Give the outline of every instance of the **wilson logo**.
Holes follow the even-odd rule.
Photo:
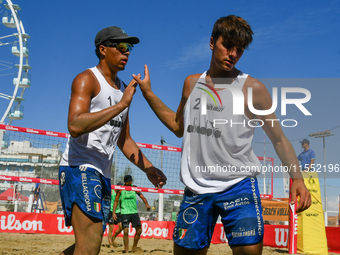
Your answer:
[[[57,136],[59,135],[55,133],[50,131],[48,131],[47,130],[46,135],[53,136]]]
[[[58,222],[58,231],[62,233],[64,232],[69,233],[73,231],[72,225],[71,227],[66,227],[65,224],[64,217],[59,217],[57,218]]]
[[[148,236],[153,236],[158,237],[162,236],[163,238],[168,237],[169,231],[167,228],[161,228],[157,227],[153,229],[153,228],[148,226],[148,224],[144,222],[142,225],[142,232],[141,236],[143,237]]]
[[[150,237],[154,238],[161,237],[165,238],[169,237],[169,229],[167,228],[163,228],[151,226],[146,222],[143,222],[141,227],[142,229],[141,237]],[[128,230],[128,233],[129,237],[134,237],[136,233],[135,227],[134,229],[130,223]],[[107,227],[105,231],[107,234],[109,229],[109,228]],[[121,233],[123,234],[123,230]]]
[[[224,228],[222,225],[220,232],[221,230],[220,237],[220,241],[224,243],[228,243],[228,242],[224,229]]]
[[[0,176],[0,180],[3,180],[8,181],[12,180],[12,178],[3,176]]]
[[[275,228],[275,242],[277,246],[281,246],[285,247],[287,246],[288,238],[288,229],[280,228]]]
[[[22,229],[26,231],[33,230],[38,231],[36,230],[41,231],[43,232],[44,230],[42,227],[42,221],[38,221],[32,220],[34,221],[26,220],[22,222],[20,220],[16,220],[16,218],[14,214],[9,214],[7,218],[5,215],[3,215],[1,216],[0,225],[0,229],[3,230],[16,230],[18,231]]]

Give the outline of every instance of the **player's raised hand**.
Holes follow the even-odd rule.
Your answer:
[[[151,91],[151,84],[149,72],[147,65],[145,65],[144,68],[144,74],[145,76],[143,80],[141,78],[140,74],[136,75],[134,74],[132,75],[135,81],[139,84],[143,94]]]
[[[161,188],[166,184],[166,181],[167,179],[163,172],[157,168],[153,166],[146,169],[145,172],[147,175],[147,176],[151,183],[152,182],[156,189]]]
[[[135,79],[132,79],[128,85],[125,89],[123,96],[121,100],[121,103],[123,103],[125,107],[128,107],[131,103],[134,93],[135,95],[136,89],[136,88],[138,84]],[[140,74],[136,77],[141,77]]]

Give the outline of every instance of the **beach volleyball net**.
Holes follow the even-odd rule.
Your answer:
[[[28,205],[30,196],[32,197],[37,184],[40,182],[41,198],[44,202],[55,203],[49,207],[45,204],[44,210],[55,213],[62,213],[60,202],[58,183],[58,169],[60,160],[65,148],[69,134],[65,133],[20,127],[5,125],[0,125],[0,140],[1,144],[0,157],[0,211],[8,210],[29,211]],[[147,212],[142,200],[138,198],[138,209],[141,216],[153,220],[161,219],[170,220],[173,214],[178,211],[182,197],[184,186],[179,179],[181,155],[181,148],[159,144],[137,143],[144,155],[152,162],[154,166],[162,170],[167,177],[167,184],[160,190],[156,190],[143,172],[128,160],[118,148],[115,153],[111,170],[111,184],[116,185],[123,180],[126,173],[133,176],[133,185],[137,186],[136,191],[141,191],[151,207],[151,211]],[[273,198],[273,175],[269,172],[263,172],[257,177],[262,198]],[[261,164],[274,167],[274,159],[259,157]],[[121,186],[112,186],[118,189],[126,189]],[[46,210],[52,206],[54,208]]]

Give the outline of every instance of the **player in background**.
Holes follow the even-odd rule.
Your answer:
[[[118,247],[118,245],[115,241],[115,239],[120,232],[121,230],[122,232],[122,227],[120,213],[120,201],[118,201],[118,203],[117,207],[115,211],[116,217],[117,217],[115,221],[113,218],[113,209],[117,191],[113,189],[112,188],[111,199],[111,204],[109,218],[108,222],[109,228],[108,235],[109,247],[114,248],[114,247]],[[114,232],[117,233],[118,233],[116,236],[115,233],[113,237],[112,233],[113,234],[114,225],[118,225],[118,229]],[[117,185],[123,185],[123,183],[119,182],[118,181]]]
[[[117,192],[113,209],[114,212],[117,207],[120,200],[121,212],[120,216],[124,233],[124,238],[123,236],[124,241],[125,253],[129,253],[129,226],[131,222],[133,228],[135,228],[136,232],[133,245],[131,251],[134,252],[138,251],[137,246],[141,233],[142,233],[141,224],[137,208],[137,203],[136,194],[141,198],[145,205],[146,210],[149,211],[150,207],[147,200],[141,192],[121,190]],[[131,175],[125,175],[124,180],[125,186],[132,186],[133,179]],[[116,219],[117,215],[113,212],[113,218]],[[114,238],[120,233],[116,231]]]

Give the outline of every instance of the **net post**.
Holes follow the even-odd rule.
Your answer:
[[[296,254],[297,252],[297,234],[298,220],[298,216],[296,212],[297,201],[296,200],[294,204],[291,204],[291,191],[289,194],[289,205],[290,209],[289,214],[289,223],[288,242],[288,254]],[[289,190],[291,190],[292,182],[293,182],[291,178],[290,181],[290,186]]]
[[[274,195],[273,190],[273,184],[274,170],[274,159],[272,158],[270,159],[273,169],[273,170],[271,174],[271,195],[273,196]]]
[[[33,194],[30,194],[29,197],[28,205],[26,211],[27,213],[31,213],[32,212],[33,202]]]
[[[158,198],[159,196],[158,203],[159,203],[158,206],[158,221],[163,221],[164,205],[164,194],[162,193],[158,193]]]
[[[0,130],[0,156],[2,152],[2,148],[4,141],[3,143],[3,139],[5,131],[1,129]],[[0,124],[4,124],[2,123],[0,122]]]
[[[158,198],[159,205],[158,203],[158,221],[163,221],[164,205],[164,195],[163,193],[159,193],[158,196],[159,200]],[[163,171],[163,150],[161,150],[160,153],[160,170]],[[165,143],[165,141],[163,135],[161,137],[161,145],[164,145]]]

